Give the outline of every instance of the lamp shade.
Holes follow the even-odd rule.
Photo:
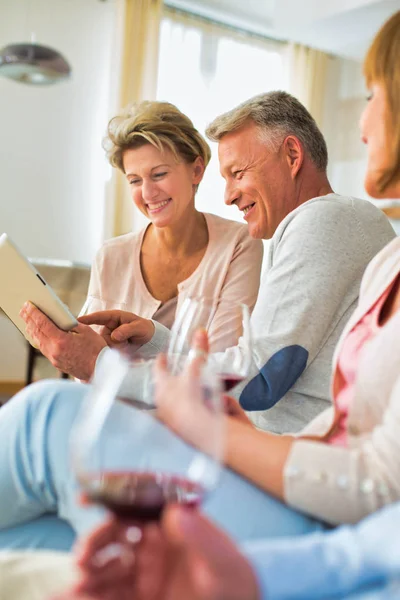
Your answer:
[[[71,69],[68,63],[61,54],[51,48],[32,43],[20,43],[18,44],[11,44],[6,46],[0,50],[0,75],[4,76],[22,83],[38,85],[52,84],[70,77]]]

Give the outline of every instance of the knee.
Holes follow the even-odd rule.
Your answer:
[[[34,383],[24,388],[15,396],[11,400],[7,405],[16,409],[18,405],[22,408],[30,413],[40,411],[53,411],[58,406],[68,405],[70,409],[75,408],[80,405],[88,390],[88,386],[84,384],[68,381],[52,380],[43,380]]]

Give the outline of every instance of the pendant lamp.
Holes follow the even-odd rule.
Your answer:
[[[0,50],[0,75],[4,76],[22,83],[36,85],[45,85],[52,84],[66,79],[71,75],[71,70],[70,66],[63,56],[54,49],[31,42],[32,43],[23,43],[11,44],[6,46]]]

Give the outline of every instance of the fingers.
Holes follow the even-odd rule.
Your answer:
[[[159,354],[156,359],[155,362],[154,371],[155,375],[158,379],[167,373],[167,358],[165,354]]]
[[[142,538],[141,530],[137,527],[122,523],[116,520],[111,519],[98,528],[76,546],[76,562],[81,571],[81,577],[74,587],[74,591],[79,593],[88,592],[111,586],[117,581],[132,577],[132,572],[135,561],[134,547]]]
[[[25,330],[26,334],[35,348],[39,348],[43,353],[43,347],[50,341],[59,339],[58,338],[65,333],[60,329],[40,310],[36,306],[30,302],[25,302],[19,314],[26,324]]]
[[[23,306],[20,312],[20,315],[27,325],[26,330],[31,337],[36,338],[40,341],[40,337],[53,338],[59,336],[62,332],[43,312],[30,302],[26,302]]]
[[[114,310],[106,310],[102,311],[98,311],[85,315],[78,317],[78,322],[88,325],[107,325],[111,321],[119,322],[119,313],[122,311]]]
[[[163,530],[171,542],[179,546],[183,546],[189,550],[192,545],[201,550],[202,545],[206,551],[208,545],[218,530],[200,514],[198,510],[177,505],[167,506],[164,512],[162,523]]]
[[[108,520],[96,529],[89,535],[78,542],[75,548],[77,564],[81,566],[87,566],[89,569],[92,565],[92,557],[96,552],[115,539],[119,530],[119,525],[113,520]]]
[[[209,348],[208,337],[208,333],[204,330],[197,330],[193,336],[192,340],[191,349],[189,355],[189,363],[187,371],[187,376],[190,378],[198,378],[200,374],[201,367],[207,360]]]
[[[193,341],[192,346],[198,350],[200,350],[207,354],[209,353],[209,344],[208,335],[207,331],[203,329],[198,329],[195,333],[193,337]]]
[[[186,557],[188,574],[193,584],[193,589],[198,593],[192,597],[207,599],[211,598],[257,598],[257,583],[252,569],[238,549],[235,543],[223,532],[194,509],[190,509],[175,505],[166,509],[162,523],[164,533],[171,543],[175,543]],[[232,593],[239,584],[244,589],[236,594]]]
[[[111,518],[96,529],[84,539],[79,541],[75,547],[75,551],[78,565],[90,568],[94,567],[97,568],[101,566],[102,558],[96,557],[96,554],[103,551],[106,546],[115,543],[119,543],[134,546],[140,541],[142,536],[141,529],[133,523],[125,522],[121,522],[116,519]],[[104,555],[103,559],[107,558]]]
[[[122,342],[127,340],[130,338],[134,337],[137,332],[138,325],[137,320],[127,323],[123,324],[114,329],[114,330],[111,334],[111,338],[113,341]]]

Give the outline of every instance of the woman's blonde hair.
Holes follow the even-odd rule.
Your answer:
[[[155,101],[144,101],[140,103],[131,105],[120,114],[111,119],[108,125],[107,135],[104,139],[103,146],[106,151],[110,164],[124,172],[123,155],[126,150],[140,147],[148,143],[161,151],[168,149],[172,152],[177,161],[182,160],[187,163],[193,163],[200,155],[206,167],[211,157],[211,151],[206,141],[196,129],[190,119],[171,103]]]
[[[387,102],[386,120],[385,124],[389,158],[389,164],[382,174],[377,183],[379,192],[383,193],[388,186],[400,180],[400,11],[398,11],[381,27],[367,53],[365,58],[363,70],[368,88],[375,83],[382,85],[385,91]]]

